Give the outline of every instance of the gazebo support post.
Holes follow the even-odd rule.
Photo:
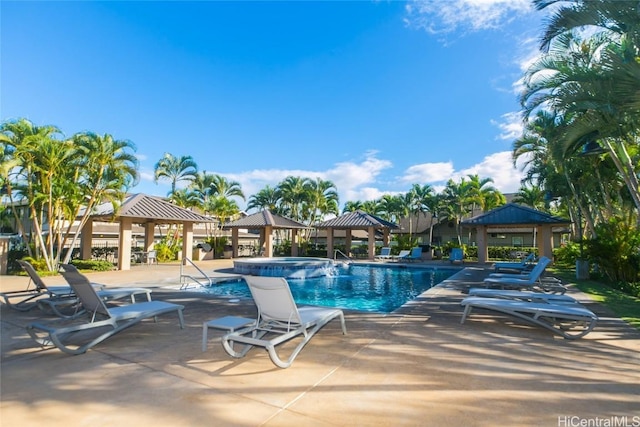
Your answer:
[[[478,259],[478,263],[483,264],[487,263],[488,259],[488,243],[487,236],[488,238],[487,230],[487,226],[478,226],[476,230],[477,235],[476,236],[477,241]]]
[[[368,260],[373,261],[375,256],[375,228],[373,227],[368,227]]]
[[[182,256],[182,260],[192,257],[193,245],[193,223],[189,222],[185,222],[181,225],[183,225],[183,233]]]
[[[552,227],[549,225],[537,225],[537,245],[539,253],[539,256],[545,256],[553,260],[553,246]]]
[[[128,217],[120,217],[120,224],[119,246],[118,257],[118,270],[131,270],[131,255],[132,233],[132,219]]]
[[[155,222],[147,222],[144,227],[145,231],[144,240],[144,246],[143,248],[144,252],[148,252],[154,248],[155,238]]]
[[[294,257],[298,256],[298,249],[299,237],[298,230],[296,229],[292,229],[291,232],[291,255]]]
[[[352,244],[352,237],[351,230],[346,228],[345,233],[345,254],[350,257],[352,256],[351,250]]]
[[[327,257],[333,260],[334,244],[333,228],[328,228],[327,231]]]
[[[273,257],[273,227],[269,226],[265,226],[265,256],[268,257]]]
[[[239,228],[232,228],[232,258],[237,258],[238,256],[239,233]]]

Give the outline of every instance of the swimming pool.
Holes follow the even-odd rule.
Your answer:
[[[407,302],[415,298],[423,292],[453,275],[458,269],[443,268],[387,267],[353,265],[338,269],[339,275],[309,278],[302,280],[288,280],[292,293],[297,304],[318,305],[365,311],[390,313]],[[251,296],[245,281],[240,281],[222,283],[205,288],[205,292],[224,297],[247,298]]]

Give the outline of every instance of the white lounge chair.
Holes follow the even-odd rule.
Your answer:
[[[524,271],[532,269],[534,266],[534,262],[536,257],[535,253],[531,252],[528,256],[524,258],[519,262],[494,262],[494,268],[496,272],[502,270],[511,270]]]
[[[548,281],[542,280],[542,275],[547,266],[551,263],[550,259],[542,256],[531,272],[525,275],[508,275],[497,273],[493,273],[488,277],[483,280],[484,284],[490,287],[499,287],[503,289],[533,289],[537,288],[546,292],[558,293],[565,294],[566,288],[558,281]]]
[[[143,295],[147,301],[151,301],[151,296],[152,290],[148,288],[134,287],[122,287],[124,288],[105,289],[97,290],[98,295],[105,300],[116,300],[130,297],[131,303],[136,303],[136,296]],[[64,264],[64,268],[60,272],[70,286],[74,283],[79,284],[91,283],[88,278],[79,272],[76,267],[70,264]]]
[[[18,260],[17,262],[29,277],[29,282],[26,289],[18,291],[12,291],[0,293],[0,296],[9,307],[21,311],[27,311],[35,307],[46,298],[51,301],[56,300],[62,302],[74,300],[73,291],[69,285],[49,286],[44,282],[35,269],[29,262],[22,260]],[[103,289],[105,285],[93,284],[96,289]]]
[[[48,346],[53,345],[62,351],[69,354],[83,354],[90,348],[121,331],[138,323],[145,319],[172,312],[177,312],[181,329],[184,329],[183,309],[182,305],[159,301],[150,301],[115,307],[107,308],[104,302],[88,282],[82,283],[69,283],[75,294],[79,299],[84,309],[82,313],[72,319],[61,319],[57,321],[46,323],[35,322],[28,325],[26,329],[31,337],[42,346]],[[92,330],[97,334],[87,337],[85,333]],[[84,337],[82,345],[76,342]],[[66,269],[67,265],[62,264],[62,268]]]
[[[463,324],[473,308],[480,308],[495,311],[513,316],[528,322],[545,328],[567,339],[575,339],[583,337],[591,331],[596,325],[598,318],[594,313],[578,304],[558,304],[542,302],[516,301],[501,298],[467,297],[460,304],[465,307],[461,321]]]
[[[376,255],[375,258],[377,260],[388,260],[394,258],[391,254],[391,248],[389,247],[382,247],[380,251],[380,254]]]
[[[397,261],[406,259],[411,253],[411,251],[409,250],[401,250],[395,259],[397,260]]]
[[[256,346],[265,348],[274,364],[281,368],[288,368],[302,349],[322,327],[335,318],[340,318],[343,335],[347,333],[343,311],[335,308],[319,307],[297,307],[292,295],[287,280],[281,277],[247,276],[245,278],[258,310],[256,322],[252,325],[227,334],[222,337],[222,343],[225,350],[229,355],[238,358],[244,357],[250,349]],[[278,345],[302,335],[302,340],[295,348],[287,360],[282,360],[275,349]],[[235,349],[236,344],[242,345],[239,349]]]
[[[498,272],[490,273],[488,277],[491,278],[503,278],[507,279],[511,278],[516,279],[529,279],[534,276],[537,272],[536,268],[540,263],[544,264],[544,268],[542,268],[542,274],[544,271],[551,261],[548,257],[541,257],[533,266],[529,271],[523,271],[516,273],[502,273]],[[540,277],[542,277],[541,273]]]
[[[38,302],[39,307],[44,311],[50,310],[60,317],[74,317],[79,311],[83,309],[77,297],[73,293],[71,296],[63,299],[55,298],[43,299]],[[152,290],[148,288],[134,287],[121,287],[123,288],[105,289],[96,290],[98,296],[105,301],[116,301],[124,299],[130,299],[131,303],[136,303],[136,296],[144,296],[147,301],[151,301],[151,296]],[[65,264],[60,273],[71,287],[72,284],[84,284],[91,283],[88,278],[79,272],[76,267],[70,264]],[[66,312],[61,310],[66,308]]]
[[[476,288],[470,288],[468,294],[469,296],[473,296],[493,298],[499,298],[535,302],[542,302],[560,304],[578,304],[577,300],[567,295],[538,292],[511,290],[496,289]]]

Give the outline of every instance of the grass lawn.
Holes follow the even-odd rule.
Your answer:
[[[573,284],[583,292],[588,294],[595,300],[607,306],[622,319],[640,331],[640,299],[634,297],[612,288],[601,282],[593,280],[576,280],[575,270],[555,268],[553,269],[554,274],[561,278],[567,283]]]

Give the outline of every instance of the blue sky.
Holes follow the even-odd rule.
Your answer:
[[[517,89],[524,67],[533,57],[543,21],[526,0],[329,1],[65,2],[4,1],[0,3],[1,40],[0,119],[26,118],[39,125],[54,124],[68,136],[81,131],[105,133],[134,142],[140,160],[141,182],[133,191],[165,196],[170,189],[169,182],[153,183],[153,166],[166,153],[192,156],[201,169],[240,182],[247,197],[268,185],[273,186],[289,175],[332,180],[338,187],[341,205],[348,200],[371,200],[387,193],[407,192],[413,184],[430,184],[439,191],[448,179],[474,174],[494,179],[494,185],[503,192],[517,192],[522,172],[512,166],[510,151],[519,128]]]

